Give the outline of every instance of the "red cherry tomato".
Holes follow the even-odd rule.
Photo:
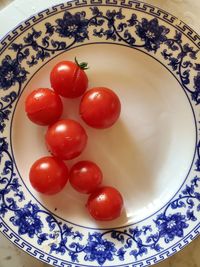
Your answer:
[[[61,159],[66,160],[72,159],[80,155],[81,153],[84,149],[86,145],[87,141],[87,135],[83,127],[77,122],[73,120],[67,119],[65,120],[61,120],[50,126],[47,131],[45,138],[47,147],[51,154]]]
[[[50,157],[44,157],[37,160],[32,166],[30,170],[29,177],[31,184],[35,190],[41,193],[52,195],[57,193],[61,191],[67,182],[68,180],[68,169],[67,167],[62,160],[52,157],[48,156]]]
[[[112,187],[106,186],[104,187],[100,187],[89,196],[88,201],[86,205],[87,208],[92,217],[96,220],[103,221],[107,221],[112,220],[118,218],[121,214],[123,206],[123,199],[121,195],[118,190]]]
[[[50,74],[50,79],[52,88],[59,94],[64,97],[69,98],[75,98],[80,96],[84,93],[88,86],[88,79],[86,74],[83,70],[87,69],[87,64],[85,63],[78,64],[78,62],[75,63],[71,61],[63,61],[59,63],[58,63],[52,70]]]
[[[95,163],[88,161],[80,161],[73,166],[70,171],[69,180],[73,188],[77,190],[78,192],[87,194],[92,192],[101,184],[103,175],[100,169]]]
[[[111,90],[107,88],[102,87],[98,87],[88,90],[83,96],[80,105],[80,114],[82,118],[88,125],[92,127],[101,129],[110,127],[111,126],[116,122],[120,114],[121,108],[120,100],[119,99],[117,95]]]
[[[30,93],[27,97],[25,103],[25,110],[29,119],[33,122],[40,125],[48,125],[53,123],[57,121],[60,117],[62,113],[63,109],[62,101],[61,100],[60,96],[53,91],[49,89],[45,88],[39,88]]]

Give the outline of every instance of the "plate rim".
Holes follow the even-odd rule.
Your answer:
[[[80,1],[71,1],[69,2],[65,2],[46,9],[40,12],[38,12],[34,15],[23,21],[12,30],[0,40],[0,44],[3,45],[1,44],[7,40],[5,39],[9,39],[11,33],[14,34],[13,32],[17,31],[23,23],[30,21],[36,17],[34,16],[40,15],[44,16],[48,14],[44,12],[49,12],[52,8],[56,12],[52,14],[57,14],[56,9],[56,8],[60,8],[65,7],[61,12],[63,12],[65,9],[68,10],[67,6],[64,4],[68,5],[68,3],[73,3],[77,4],[77,8],[81,6],[82,5],[78,6]],[[187,234],[184,238],[173,245],[171,246],[173,247],[177,244],[183,241],[183,239],[187,239],[188,234],[189,235],[189,239],[191,240],[199,234],[198,230],[199,228],[200,222],[195,228],[191,230],[191,232]],[[183,28],[185,25],[187,30],[188,29],[197,35],[198,38],[194,40],[193,37],[191,40],[191,35],[187,33],[186,35],[183,31],[184,36],[185,35],[199,48],[200,44],[200,43],[197,44],[199,38],[200,41],[200,39],[199,35],[186,24],[183,22]],[[168,15],[169,15],[176,18],[176,17],[165,11],[153,5],[144,3],[145,2],[137,1],[131,1],[132,4],[137,3],[141,3],[153,8],[154,9],[161,10]],[[111,6],[117,7],[121,7],[121,5],[113,3],[112,4],[108,4],[105,6],[113,7]],[[145,260],[137,261],[137,263],[145,261],[147,263],[148,258],[143,259]],[[197,231],[196,235],[193,237],[191,237],[191,233],[195,232],[196,231]],[[4,47],[0,49],[0,56],[3,52]],[[81,266],[89,266],[85,265],[76,263],[76,265]],[[102,6],[100,2],[101,1],[98,1],[97,6]],[[121,265],[111,265],[114,266],[123,266],[128,264],[123,264]],[[30,27],[23,29],[24,30],[30,29],[31,25],[30,23]],[[0,228],[2,232],[2,225],[0,222]],[[155,263],[162,261],[164,258],[157,261]],[[62,262],[62,260],[58,258],[57,260]],[[185,245],[191,242],[190,241],[187,243],[186,241]],[[125,1],[121,0],[120,2],[122,3]],[[163,254],[167,251],[165,250],[164,249]],[[152,256],[149,256],[150,260],[151,260]],[[96,266],[98,265],[88,265],[90,266]],[[179,248],[175,253],[181,249]],[[155,255],[162,254],[163,253],[159,253]],[[87,4],[83,5],[84,6],[88,6]],[[127,8],[132,9],[131,7],[127,7]],[[8,41],[9,42],[13,40],[12,39]],[[48,257],[52,257],[49,255],[48,253]],[[83,3],[90,2],[88,1],[87,1]],[[74,264],[70,262],[69,262],[67,263]],[[45,261],[46,262],[50,263],[51,262]],[[39,257],[41,261],[42,259],[41,258]],[[130,264],[134,264],[132,263],[127,263]],[[191,104],[189,100],[190,106]],[[6,235],[4,232],[2,233]],[[28,252],[29,254],[29,251],[25,251]],[[54,257],[53,255],[52,260]],[[96,1],[91,1],[94,2]],[[192,163],[191,166],[193,165]]]

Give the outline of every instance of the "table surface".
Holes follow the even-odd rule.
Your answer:
[[[51,5],[61,2],[60,0],[44,0],[46,1],[38,0],[0,0],[0,9],[4,9],[0,12],[0,26],[2,21],[3,23],[4,18],[8,12],[15,12],[18,16],[18,22],[15,16],[10,17],[6,27],[0,29],[0,38],[10,29],[12,28],[23,19],[40,10]],[[200,1],[198,0],[144,0],[144,1],[160,7],[175,15],[189,25],[200,34],[200,17],[199,19]],[[0,267],[46,267],[50,265],[38,261],[32,257],[25,253],[21,251],[7,240],[4,236],[0,235]],[[154,266],[157,267],[200,267],[200,237],[195,240],[183,250],[175,255],[164,261]],[[2,8],[6,7],[5,9]]]

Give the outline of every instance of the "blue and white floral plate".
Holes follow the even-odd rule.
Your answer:
[[[2,40],[0,46],[0,219],[0,228],[3,234],[19,247],[38,259],[56,266],[148,266],[167,258],[183,248],[198,235],[200,218],[200,152],[199,137],[200,69],[200,38],[193,30],[173,16],[164,11],[139,1],[84,0],[82,1],[70,1],[41,12],[22,23]],[[40,157],[48,154],[44,144],[45,128],[34,125],[27,119],[24,110],[24,99],[31,90],[38,87],[49,87],[49,73],[53,65],[60,60],[73,60],[75,56],[81,61],[88,61],[90,67],[88,71],[90,86],[105,86],[113,88],[120,97],[122,104],[122,114],[117,124],[110,129],[98,131],[85,126],[89,136],[88,148],[79,159],[95,160],[101,167],[104,174],[104,183],[113,185],[122,192],[125,202],[125,208],[121,218],[112,222],[98,223],[92,220],[85,209],[86,196],[78,195],[69,185],[59,194],[53,197],[45,197],[34,192],[29,183],[28,174],[31,164]],[[78,118],[78,105],[80,100],[64,100],[65,110],[63,117]],[[74,162],[68,162],[69,167]]]

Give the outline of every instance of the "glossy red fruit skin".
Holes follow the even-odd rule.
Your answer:
[[[70,61],[62,61],[55,65],[50,74],[50,79],[51,85],[55,92],[62,96],[66,98],[76,98],[81,96],[86,90],[88,86],[88,78],[85,72],[77,63]]]
[[[25,110],[29,119],[34,123],[39,125],[46,126],[51,124],[57,121],[60,117],[62,113],[63,109],[63,105],[60,96],[53,91],[47,88],[38,88],[30,93],[27,97],[25,101]]]
[[[73,120],[69,119],[63,119],[50,126],[49,127],[46,133],[45,138],[47,148],[51,154],[63,160],[69,160],[79,156],[85,148],[87,143],[87,139],[88,139],[86,132],[82,126],[77,122]]]
[[[84,121],[84,122],[90,126],[98,129],[102,129],[111,127],[118,119],[120,115],[121,109],[121,105],[120,101],[118,97],[111,89],[103,87],[97,87],[89,90],[84,94],[81,100],[79,111],[80,115]]]
[[[47,157],[43,157],[34,162],[30,169],[29,176],[30,182],[34,189],[39,192],[44,194],[51,195],[59,193],[64,187],[66,184],[68,180],[69,176],[68,168],[67,167],[63,161],[54,157],[48,156]]]
[[[86,206],[90,214],[95,220],[102,221],[110,221],[115,219],[119,217],[121,214],[123,206],[123,200],[122,196],[118,190],[113,187],[108,186],[104,186],[99,188],[90,195],[87,202]]]
[[[88,194],[93,192],[98,187],[99,187],[102,182],[103,176],[101,169],[93,162],[89,161],[80,161],[73,165],[70,171],[69,180],[71,184],[74,189],[81,193]]]

